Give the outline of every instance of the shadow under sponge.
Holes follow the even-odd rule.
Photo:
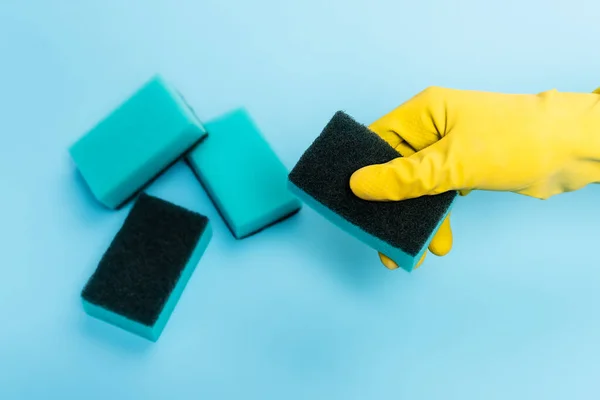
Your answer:
[[[395,149],[368,128],[358,123],[342,111],[338,111],[329,122],[319,136],[305,152],[290,173],[288,185],[291,191],[312,208],[336,225],[391,259],[402,268],[408,271],[412,271],[429,245],[433,236],[449,212],[457,195],[456,191],[395,202],[378,202],[362,200],[353,193],[349,184],[352,174],[357,170],[368,165],[385,163],[401,156]]]
[[[82,292],[83,307],[88,314],[153,341],[159,338],[188,281],[205,250],[212,236],[210,221],[205,216],[143,193],[137,199],[119,231],[114,238]]]
[[[181,158],[191,148],[206,137],[207,133],[199,120],[180,94],[158,74],[151,79],[95,126],[72,145],[69,152],[84,180],[94,196],[99,202],[111,209],[119,208],[138,194],[164,171]]]

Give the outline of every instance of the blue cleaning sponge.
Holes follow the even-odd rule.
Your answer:
[[[184,289],[213,235],[210,223],[207,217],[143,193],[137,199],[121,228],[114,238],[82,292],[83,307],[86,312],[92,316],[153,341],[158,340]]]
[[[249,236],[294,214],[300,210],[302,204],[287,190],[287,179],[288,171],[268,144],[255,124],[244,109],[238,109],[204,124],[209,136],[187,155],[186,159],[211,198],[234,236],[239,239]]]
[[[343,112],[337,112],[311,146],[307,149],[289,175],[289,188],[303,201],[332,222],[352,235],[390,258],[400,267],[408,271],[413,270],[430,243],[434,234],[450,211],[457,194],[455,191],[396,202],[374,202],[363,200],[353,194],[349,184],[350,178],[355,171],[368,165],[388,162],[400,156],[394,149],[378,136]]]
[[[177,91],[173,88],[161,77],[157,75],[151,79],[134,94],[71,146],[70,154],[85,181],[98,201],[112,209],[119,208],[138,193],[162,172],[179,159],[186,152],[206,136],[206,131],[194,113]]]

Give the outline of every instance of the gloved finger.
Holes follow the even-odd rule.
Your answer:
[[[398,265],[388,257],[381,253],[379,253],[379,256],[382,263],[385,267],[391,270],[397,269],[398,267]]]
[[[381,126],[376,125],[372,125],[368,128],[378,135],[382,139],[388,143],[391,147],[395,148],[403,143],[404,141],[396,132],[386,129]]]
[[[413,155],[417,151],[408,143],[396,132],[385,128],[381,125],[371,125],[369,128],[398,152],[401,156],[406,157]]]
[[[447,121],[446,114],[447,109],[445,100],[445,89],[428,88],[414,96],[393,110],[372,123],[369,128],[389,143],[405,157],[423,149],[437,142],[445,132],[439,121]],[[423,115],[428,116],[423,119]]]
[[[453,236],[450,223],[450,213],[444,220],[435,234],[429,246],[429,251],[434,254],[438,256],[443,256],[449,253],[452,247],[453,241]]]
[[[397,269],[398,265],[388,257],[381,253],[379,253],[379,256],[382,263],[385,267],[391,270]],[[425,252],[417,264],[414,269],[416,269],[420,267],[426,258],[427,252]]]
[[[446,137],[427,148],[409,157],[400,157],[387,163],[368,166],[358,170],[351,176],[350,186],[355,195],[365,200],[374,201],[396,201],[441,193],[451,190],[463,189],[460,184],[464,176],[451,170],[454,166],[447,163],[450,139]]]

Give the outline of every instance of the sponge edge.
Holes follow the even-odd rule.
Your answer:
[[[202,124],[180,94],[159,75],[156,75],[70,147],[69,152],[84,180],[97,200],[107,207],[113,209],[120,208],[141,191],[165,170],[177,161],[191,148],[205,138],[207,134]]]
[[[350,178],[355,171],[365,166],[387,162],[401,155],[378,136],[343,112],[339,111],[332,118],[319,136],[305,152],[289,175],[288,187],[302,201],[336,225],[371,247],[390,258],[406,271],[412,271],[429,245],[435,233],[451,209],[457,195],[456,191],[397,202],[372,202],[363,200],[354,195],[349,185]]]
[[[240,239],[246,238],[290,217],[301,209],[301,203],[287,188],[288,171],[279,159],[245,109],[240,108],[207,122],[205,126],[209,136],[199,145],[189,152],[186,158],[191,168],[210,197],[235,238]]]
[[[145,194],[141,194],[82,292],[83,308],[89,315],[153,341],[158,340],[183,291],[212,238],[212,229],[208,218],[170,203]]]

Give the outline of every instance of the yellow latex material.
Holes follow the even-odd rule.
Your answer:
[[[354,193],[362,199],[374,201],[395,201],[457,190],[463,195],[473,190],[508,191],[541,199],[545,199],[564,192],[573,191],[600,180],[600,88],[592,93],[574,93],[551,90],[536,94],[510,94],[431,87],[418,94],[372,124],[370,128],[396,149],[403,157],[384,164],[365,167],[355,172],[351,178],[350,185]],[[452,248],[452,233],[448,217],[432,240],[429,250],[436,255],[446,255]],[[396,265],[384,255],[380,255],[385,266],[393,270]]]

